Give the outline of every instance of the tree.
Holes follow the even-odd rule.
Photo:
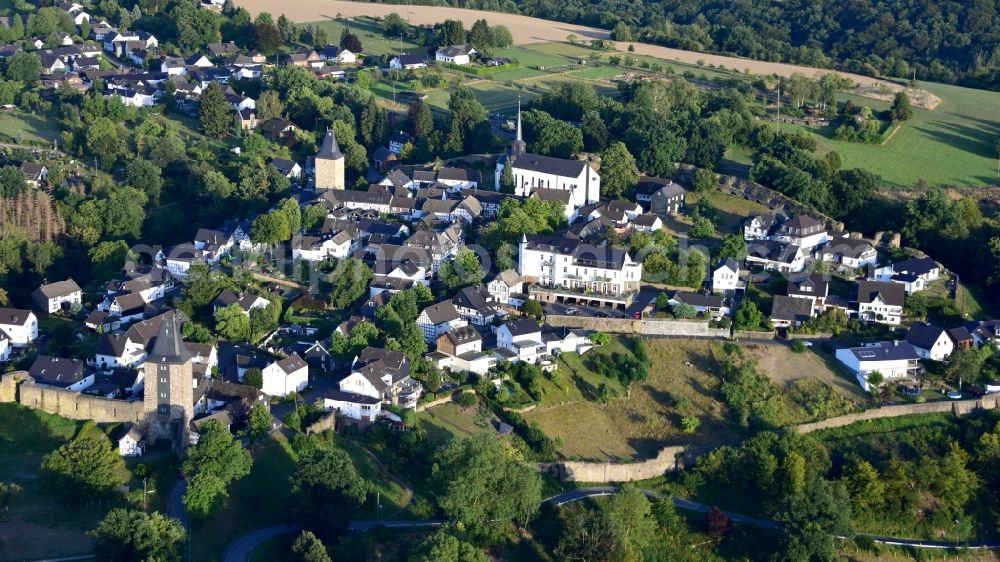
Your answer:
[[[397,13],[393,12],[393,13],[388,14],[383,18],[382,25],[383,32],[386,36],[396,38],[403,34],[405,34],[409,27],[407,22]]]
[[[271,415],[268,407],[256,403],[251,409],[247,422],[246,433],[253,442],[259,442],[268,436],[272,428],[271,423]]]
[[[882,509],[885,499],[886,485],[878,471],[870,462],[859,457],[854,457],[845,465],[841,481],[845,486],[852,500],[854,507],[859,511],[869,513],[875,513]]]
[[[294,495],[295,512],[305,526],[323,537],[331,537],[345,529],[352,516],[357,513],[369,490],[370,486],[358,473],[350,457],[342,449],[324,450],[318,449],[305,454],[301,457],[293,474],[290,479],[291,489]]]
[[[246,370],[244,374],[243,383],[244,384],[260,390],[263,386],[263,379],[262,372],[260,368],[253,367]]]
[[[671,312],[676,318],[683,319],[693,318],[698,314],[692,305],[685,303],[679,303],[671,307]]]
[[[126,170],[126,183],[145,192],[149,200],[154,204],[158,204],[163,186],[163,181],[160,168],[149,161],[141,158],[138,158],[129,163]]]
[[[643,492],[633,484],[625,484],[611,498],[606,509],[606,515],[610,529],[615,537],[621,555],[619,559],[626,560],[636,559],[646,546],[650,544],[656,531],[656,522],[652,515],[650,503]]]
[[[468,43],[479,51],[492,47],[492,40],[488,23],[485,19],[480,19],[475,21],[468,34]]]
[[[347,33],[341,36],[340,45],[341,47],[354,53],[361,53],[363,50],[363,46],[357,35],[353,33]]]
[[[262,92],[256,103],[256,109],[258,113],[258,120],[263,123],[272,118],[282,117],[283,107],[277,92],[269,89]]]
[[[745,238],[739,234],[729,234],[724,237],[720,246],[717,252],[717,259],[721,261],[730,258],[740,263],[746,257],[747,251],[747,244]]]
[[[846,536],[849,540],[853,535],[853,528],[851,518],[851,501],[846,489],[841,482],[830,482],[817,475],[808,481],[802,493],[790,496],[781,512],[774,518],[783,524],[781,531],[783,551],[787,560],[811,560],[830,561],[835,560],[838,550],[835,537]]]
[[[594,562],[610,562],[615,559],[616,537],[606,517],[598,511],[584,508],[564,508],[566,514],[562,528],[562,534],[554,553],[558,559],[563,560]]]
[[[257,23],[254,27],[254,43],[258,49],[267,54],[274,54],[283,42],[282,34],[276,25],[268,23]]]
[[[308,531],[302,531],[292,545],[292,551],[297,554],[302,562],[332,562],[332,558],[330,557],[324,544],[316,535]]]
[[[760,328],[764,321],[763,314],[752,300],[744,298],[740,306],[735,315],[733,326],[735,330],[756,330]]]
[[[507,443],[485,432],[471,437],[453,440],[437,454],[434,473],[441,475],[442,488],[439,503],[448,516],[465,527],[472,536],[491,542],[500,538],[509,521],[515,520],[524,526],[537,510],[541,497],[541,480],[537,472],[521,462],[520,455]]]
[[[199,97],[199,116],[203,131],[208,136],[219,139],[224,138],[229,130],[231,122],[230,110],[221,86],[213,80]]]
[[[462,287],[473,285],[480,283],[485,275],[477,255],[472,249],[465,247],[460,250],[453,259],[442,264],[438,274],[447,289],[453,291]]]
[[[600,172],[602,190],[608,197],[619,198],[623,196],[625,192],[635,186],[638,181],[640,175],[634,158],[623,142],[614,142],[603,155]]]
[[[513,164],[512,159],[509,158],[505,160],[503,169],[500,178],[499,190],[503,193],[514,194],[516,188],[515,181],[515,177],[513,173]]]
[[[714,540],[718,540],[726,536],[731,532],[732,526],[732,522],[730,517],[716,506],[712,506],[707,514],[708,530],[709,536]]]
[[[537,300],[530,299],[525,301],[520,311],[527,316],[533,317],[537,319],[541,318],[544,313],[544,311],[541,305]]]
[[[893,121],[901,122],[909,119],[912,117],[913,111],[909,98],[905,91],[900,91],[895,94],[890,110],[890,114]]]
[[[343,309],[353,304],[368,293],[368,286],[371,281],[373,273],[371,269],[361,261],[351,258],[339,262],[332,281],[332,287],[330,293],[330,303],[337,308]]]
[[[110,511],[90,535],[94,538],[94,553],[98,559],[110,562],[180,562],[185,532],[181,522],[158,512],[148,514],[141,511],[117,508]]]
[[[411,550],[407,559],[410,562],[486,562],[490,559],[482,550],[469,543],[462,541],[450,533],[444,530],[439,530],[424,539]]]
[[[620,20],[614,27],[611,33],[611,38],[617,41],[633,41],[633,36],[632,31],[626,23]]]
[[[122,474],[123,462],[106,437],[95,438],[89,437],[75,439],[64,444],[44,457],[41,465],[42,477],[51,486],[53,490],[68,499],[79,499],[92,500],[107,497],[114,493],[125,481]]]
[[[703,192],[711,190],[715,188],[719,185],[718,179],[713,171],[706,169],[698,169],[695,173],[693,184],[695,191]]]
[[[20,485],[12,482],[0,482],[0,521],[6,521],[8,517],[9,511],[15,497],[21,493],[22,489]]]
[[[233,436],[227,428],[217,421],[211,420],[199,427],[197,444],[188,448],[187,455],[182,467],[184,474],[190,477],[188,488],[183,498],[183,502],[191,515],[202,519],[208,517],[227,494],[227,488],[231,482],[249,474],[253,461],[251,456]]]
[[[42,64],[39,56],[35,53],[23,52],[19,52],[6,59],[5,70],[5,76],[7,80],[33,83],[39,79],[42,71]]]
[[[251,240],[257,243],[273,244],[285,241],[290,239],[292,235],[291,224],[290,226],[288,215],[280,210],[277,210],[273,212],[258,216],[251,225]]]
[[[496,49],[507,48],[513,46],[513,37],[511,32],[505,25],[499,24],[491,27],[490,30],[491,40],[490,38],[491,46]]]
[[[106,117],[99,117],[86,131],[86,145],[89,151],[100,160],[101,168],[110,169],[119,156],[123,155],[127,148],[127,143],[122,142],[127,136],[127,130],[121,125]]]
[[[216,331],[220,336],[229,340],[239,342],[248,341],[250,337],[250,319],[239,304],[235,303],[226,307],[220,308],[214,313],[214,317],[216,326]]]

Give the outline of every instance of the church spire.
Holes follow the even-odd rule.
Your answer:
[[[509,148],[508,154],[511,158],[515,158],[526,153],[526,144],[523,139],[522,132],[521,105],[520,95],[518,98],[518,108],[516,124],[516,139],[511,144]]]

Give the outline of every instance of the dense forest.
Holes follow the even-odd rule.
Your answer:
[[[610,29],[614,39],[643,41],[690,50],[732,54],[750,58],[836,68],[868,75],[884,75],[922,80],[953,83],[1000,90],[1000,8],[995,0],[933,2],[926,0],[854,0],[847,2],[808,0],[767,0],[728,2],[712,0],[633,2],[625,0],[570,0],[559,2],[548,0],[405,0],[401,3],[449,4],[461,7],[511,12]]]

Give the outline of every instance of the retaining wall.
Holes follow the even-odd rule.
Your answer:
[[[552,326],[578,328],[609,333],[638,334],[656,336],[697,337],[729,338],[729,330],[722,328],[711,328],[706,321],[673,320],[661,319],[620,319],[589,317],[572,315],[547,315],[545,321]]]
[[[336,430],[336,419],[337,411],[331,411],[323,416],[306,428],[305,434],[309,434],[320,433],[326,430]]]
[[[547,465],[549,470],[558,472],[559,478],[563,481],[601,483],[625,482],[649,479],[661,476],[678,468],[678,459],[683,457],[685,451],[684,447],[675,446],[662,448],[656,458],[634,463],[602,463],[569,461]]]
[[[809,433],[819,430],[845,426],[860,421],[919,414],[936,413],[953,413],[957,415],[964,415],[978,409],[990,410],[1000,408],[1000,396],[991,395],[975,400],[944,401],[919,404],[911,404],[881,407],[853,414],[849,414],[811,423],[802,424],[793,428],[798,433]]]
[[[734,331],[732,334],[732,338],[736,340],[754,340],[763,341],[774,340],[776,336],[775,332],[753,331]]]

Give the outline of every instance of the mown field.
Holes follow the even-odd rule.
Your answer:
[[[0,142],[17,142],[19,132],[23,143],[50,144],[59,137],[58,120],[56,114],[48,114],[36,115],[18,110],[7,112],[0,112]]]
[[[939,84],[921,84],[924,88],[939,96],[942,101],[934,110],[915,109],[913,118],[905,123],[884,145],[872,145],[832,140],[834,126],[819,129],[793,126],[797,128],[809,130],[818,141],[820,153],[836,150],[843,158],[845,167],[859,167],[879,173],[889,184],[906,187],[912,186],[922,179],[932,185],[949,186],[969,186],[998,185],[1000,178],[997,174],[997,141],[1000,136],[1000,93]],[[874,110],[882,110],[888,107],[887,103],[860,97],[842,95],[840,99],[850,99],[853,103],[868,105]]]

